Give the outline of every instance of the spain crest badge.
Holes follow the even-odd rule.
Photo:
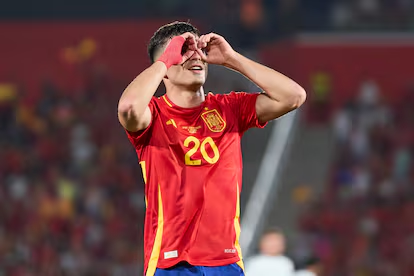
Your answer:
[[[223,119],[219,113],[216,109],[212,109],[214,110],[209,110],[201,114],[201,116],[203,120],[209,129],[213,132],[221,132],[225,129],[226,125],[226,123]]]

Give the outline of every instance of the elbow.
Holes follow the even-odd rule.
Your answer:
[[[118,105],[118,114],[122,116],[123,117],[128,117],[128,113],[129,115],[133,110],[133,105],[131,103],[127,103],[120,101]]]
[[[291,106],[292,110],[295,109],[299,108],[306,100],[307,94],[306,96],[306,92],[304,88],[297,84],[296,84],[294,88],[291,90],[289,102],[289,106]]]
[[[131,103],[129,102],[125,102],[127,103],[120,102],[118,106],[118,116],[122,124],[122,122],[125,122],[138,121],[139,115],[140,115],[137,111],[136,107]]]
[[[124,101],[120,101],[118,105],[118,117],[119,121],[124,128],[130,131],[135,132],[142,129],[146,128],[149,124],[151,116],[148,109],[149,115],[148,113],[146,117],[145,109],[143,112],[140,112],[135,103]]]

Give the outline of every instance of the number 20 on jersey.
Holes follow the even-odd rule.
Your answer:
[[[206,162],[210,164],[214,164],[219,160],[220,154],[217,146],[211,137],[207,137],[201,140],[193,136],[188,136],[184,141],[184,146],[191,149],[186,153],[184,157],[186,165],[193,166],[197,166],[201,165],[202,161],[201,159],[193,159],[192,157],[199,149],[203,158]],[[206,150],[206,146],[208,143],[213,152],[213,156],[209,155]]]

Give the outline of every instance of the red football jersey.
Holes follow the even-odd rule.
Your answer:
[[[241,252],[238,240],[240,234],[239,215],[239,198],[242,180],[242,167],[241,136],[248,128],[265,126],[260,124],[256,114],[255,105],[258,94],[237,93],[233,92],[225,95],[209,93],[201,105],[193,108],[184,108],[174,105],[166,95],[158,98],[153,97],[149,105],[152,115],[151,123],[145,130],[135,133],[127,132],[129,139],[135,148],[143,171],[147,207],[146,212],[144,235],[145,269],[147,275],[153,275],[156,268],[168,268],[184,260],[193,265],[206,266],[220,266],[237,262],[243,267]]]

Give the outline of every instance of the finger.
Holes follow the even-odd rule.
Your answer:
[[[199,49],[203,49],[207,47],[207,42],[206,42],[199,40],[197,45]]]
[[[215,33],[210,33],[206,35],[205,36],[207,41],[209,42],[217,36]]]
[[[189,50],[187,51],[183,54],[182,64],[183,63],[189,59],[191,58],[195,51]]]
[[[198,39],[197,43],[198,42],[199,43],[203,42],[205,35],[201,35]]]
[[[187,40],[188,39],[192,37],[192,38],[196,38],[193,36],[195,35],[189,32],[187,32],[180,35],[181,36]]]
[[[207,56],[201,49],[197,49],[196,52],[200,55],[202,60],[205,61],[207,61]]]
[[[197,41],[194,35],[190,33],[189,34],[186,39],[186,42],[185,42],[188,47],[188,49],[194,50],[195,51],[197,47]]]
[[[208,43],[213,43],[217,42],[221,39],[223,39],[223,37],[215,33],[211,33],[205,36],[209,37],[208,38]]]
[[[190,33],[186,39],[187,43],[192,44],[196,44],[196,39],[194,35]]]
[[[186,42],[186,43],[188,47],[188,49],[195,51],[197,48],[197,42],[194,37],[193,38],[189,38]]]
[[[201,42],[206,44],[210,42],[210,36],[209,35],[204,35],[202,40],[201,38]]]
[[[194,48],[193,45],[196,45],[196,41],[195,37],[192,33],[189,32],[185,33],[179,36],[182,37],[185,39],[185,44],[190,48]]]
[[[213,33],[213,32],[208,35],[212,38],[220,38],[223,36],[221,36],[216,33]]]

